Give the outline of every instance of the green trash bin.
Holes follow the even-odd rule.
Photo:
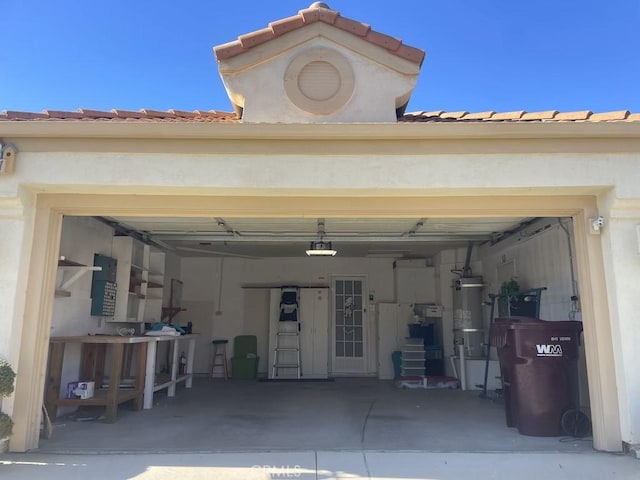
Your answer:
[[[231,360],[232,368],[232,379],[256,379],[259,359],[257,355],[257,337],[254,335],[241,335],[234,338],[234,353]]]
[[[392,352],[392,358],[394,373],[394,377],[398,377],[401,376],[401,366],[402,362],[401,351],[396,351]]]

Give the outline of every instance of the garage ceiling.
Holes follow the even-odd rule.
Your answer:
[[[272,218],[207,217],[203,218],[161,217],[105,217],[101,219],[113,226],[122,233],[130,234],[182,256],[196,257],[200,256],[264,258],[273,257],[306,257],[305,252],[311,241],[318,240],[322,236],[325,241],[331,241],[341,257],[429,258],[442,250],[457,247],[465,247],[471,242],[477,245],[489,241],[495,241],[517,231],[532,222],[533,218],[514,217],[508,218]]]

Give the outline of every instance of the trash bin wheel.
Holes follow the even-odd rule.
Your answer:
[[[561,428],[566,434],[576,438],[582,438],[591,434],[591,422],[589,418],[585,413],[578,409],[571,409],[564,413],[561,418]]]

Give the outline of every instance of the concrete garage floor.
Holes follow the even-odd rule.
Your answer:
[[[592,451],[591,439],[581,440],[522,436],[514,429],[505,426],[503,404],[478,397],[478,391],[398,389],[390,382],[373,379],[338,379],[334,382],[255,382],[196,378],[192,389],[179,388],[176,398],[169,398],[162,392],[156,393],[153,409],[135,412],[126,404],[120,407],[117,423],[107,424],[100,421],[77,421],[70,417],[59,418],[55,421],[53,438],[41,441],[38,453],[188,453],[302,451],[342,451],[499,452],[538,452],[583,453]]]

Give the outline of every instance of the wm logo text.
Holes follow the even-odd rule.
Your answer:
[[[540,356],[562,357],[563,353],[561,345],[557,344],[545,344],[547,345],[536,344],[537,356],[542,357]]]

